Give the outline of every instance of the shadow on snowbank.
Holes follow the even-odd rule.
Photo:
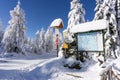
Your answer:
[[[6,59],[15,59],[15,60],[40,60],[41,59],[55,58],[56,57],[56,54],[54,54],[54,53],[52,54],[52,53],[51,54],[46,53],[46,54],[31,54],[31,53],[25,54],[25,55],[22,55],[22,54],[16,54],[14,53],[12,56],[11,55],[8,55],[1,58],[6,58]],[[12,54],[11,52],[10,54]],[[15,55],[14,54],[15,54]],[[14,56],[13,55],[14,55]]]
[[[77,69],[70,69],[63,66],[63,61],[62,63],[63,59],[56,58],[52,60],[47,62],[41,66],[36,68],[36,69],[33,70],[29,72],[29,74],[24,77],[28,78],[29,76],[29,80],[33,80],[34,79],[35,80],[34,78],[37,78],[36,80],[40,79],[38,80],[48,80],[49,79],[54,80],[54,79],[57,80],[58,79],[62,80],[61,78],[65,76],[71,77],[66,74],[70,73],[85,72],[89,67],[90,66],[94,65],[95,64],[97,63],[93,60],[89,60],[89,62],[87,62],[83,63],[83,68],[79,70]],[[55,78],[56,78],[58,78],[56,79]]]
[[[90,59],[88,62],[83,63],[83,68],[79,70],[74,69],[70,69],[63,67],[63,59],[58,58],[54,58],[52,59],[51,59],[43,63],[36,66],[36,68],[33,68],[35,69],[28,71],[30,70],[0,70],[0,80],[49,80],[47,79],[54,80],[59,80],[57,79],[61,80],[66,79],[66,80],[70,80],[71,77],[67,75],[69,73],[83,72],[87,70],[89,67],[90,66],[94,65],[96,63],[93,59],[92,63]],[[64,77],[67,77],[68,76],[68,79]]]

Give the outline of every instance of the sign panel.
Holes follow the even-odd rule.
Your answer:
[[[103,51],[103,40],[102,31],[97,31],[99,32],[93,32],[85,33],[81,33],[77,35],[78,41],[78,50],[81,51]]]

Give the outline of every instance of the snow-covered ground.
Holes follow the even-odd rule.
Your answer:
[[[99,64],[94,60],[93,59],[89,60],[88,60],[82,64],[82,69],[79,70],[75,69],[69,69],[65,67],[63,67],[63,61],[64,59],[59,58],[61,57],[56,57],[56,55],[51,53],[51,54],[38,55],[34,55],[24,56],[24,55],[20,57],[19,56],[7,58],[0,58],[0,80],[100,80],[100,73],[103,68],[100,68]],[[117,62],[119,61],[118,59]]]

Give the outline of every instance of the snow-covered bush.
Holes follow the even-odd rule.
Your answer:
[[[64,54],[62,48],[63,47],[61,47],[58,54],[58,57],[63,58],[64,58]]]
[[[15,9],[10,11],[11,20],[8,22],[9,24],[6,30],[5,29],[5,33],[2,41],[4,43],[5,47],[5,51],[8,52],[18,52],[16,53],[22,52],[23,54],[24,50],[24,44],[26,37],[26,33],[25,18],[25,14],[23,10],[21,9],[20,5],[20,1],[18,1],[18,3],[16,7],[14,8]]]
[[[75,59],[77,58],[74,56],[73,56],[69,58],[64,60],[63,63],[65,68],[66,67],[67,67],[71,69],[80,69],[81,68],[81,64],[83,64],[79,61]]]

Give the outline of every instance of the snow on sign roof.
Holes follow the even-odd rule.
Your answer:
[[[108,21],[106,20],[98,20],[96,21],[88,22],[81,24],[75,26],[71,28],[70,32],[75,33],[79,33],[92,31],[101,30],[107,29],[108,25]]]
[[[61,18],[57,18],[59,19],[55,19],[51,24],[50,27],[52,27],[63,28],[64,24],[63,26],[63,22]]]

